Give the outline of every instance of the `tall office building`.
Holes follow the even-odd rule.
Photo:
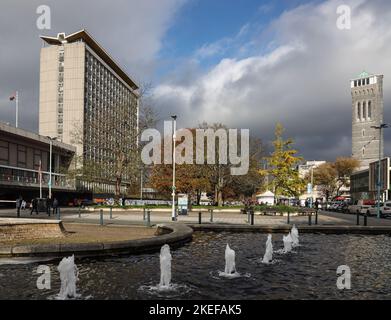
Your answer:
[[[360,170],[367,169],[370,163],[379,160],[379,149],[380,147],[380,156],[383,157],[383,145],[379,147],[380,130],[373,128],[373,126],[378,126],[383,123],[383,75],[371,75],[366,72],[362,72],[357,79],[351,80],[352,110],[352,157],[360,161]]]
[[[46,136],[55,137],[62,142],[76,145],[76,156],[82,159],[81,163],[85,166],[90,162],[99,163],[102,175],[88,188],[98,188],[100,192],[114,192],[114,181],[108,181],[113,179],[117,155],[113,151],[113,144],[119,145],[128,151],[136,148],[138,131],[139,103],[137,91],[138,86],[121,68],[87,31],[82,30],[67,36],[63,33],[59,33],[56,37],[41,36],[44,45],[41,50],[40,63],[39,134]]]

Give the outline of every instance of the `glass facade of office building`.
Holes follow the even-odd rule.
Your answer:
[[[97,168],[99,177],[103,180],[112,180],[115,175],[115,162],[119,152],[131,153],[135,153],[137,144],[138,106],[137,97],[127,85],[122,81],[98,58],[90,51],[86,49],[85,62],[85,98],[84,109],[84,140],[83,144],[84,164],[86,167],[90,163],[98,164]],[[101,185],[102,191],[112,191],[112,187]]]

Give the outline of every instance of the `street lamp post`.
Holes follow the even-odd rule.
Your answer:
[[[379,130],[379,155],[378,168],[377,187],[377,218],[380,219],[380,212],[381,184],[381,158],[382,138],[382,129],[387,128],[388,128],[388,124],[382,124],[378,126],[372,126],[370,127]]]
[[[176,189],[175,184],[175,165],[176,159],[175,155],[176,139],[176,121],[177,117],[178,116],[174,115],[170,117],[173,119],[173,137],[172,135],[173,141],[173,151],[172,155],[173,163],[173,173],[172,192],[172,221],[176,221],[175,202]]]

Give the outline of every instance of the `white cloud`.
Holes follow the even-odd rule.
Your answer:
[[[272,136],[274,124],[280,120],[287,128],[287,134],[295,137],[303,153],[310,158],[321,157],[329,159],[341,154],[350,155],[349,141],[351,133],[351,114],[350,79],[358,74],[364,69],[370,72],[385,74],[385,110],[391,95],[391,81],[387,81],[387,75],[391,73],[391,25],[391,2],[384,0],[343,1],[352,7],[352,30],[339,30],[336,26],[337,15],[336,10],[342,1],[330,0],[319,4],[307,4],[286,12],[270,24],[268,30],[248,40],[254,53],[251,57],[232,59],[224,58],[209,70],[183,84],[170,79],[156,88],[155,93],[156,102],[162,110],[177,113],[184,126],[190,126],[206,120],[210,122],[223,122],[229,125],[252,129],[252,133],[268,139]],[[268,52],[264,53],[265,48],[269,48]]]

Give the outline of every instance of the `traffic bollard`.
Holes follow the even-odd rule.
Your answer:
[[[364,226],[367,226],[367,214],[365,214],[364,217]]]
[[[81,206],[79,206],[78,211],[78,215],[80,219],[81,217]]]
[[[103,209],[100,209],[100,224],[102,227],[104,222],[103,221]]]
[[[150,227],[151,225],[151,223],[150,210],[147,210],[147,226]]]
[[[315,225],[318,225],[318,211],[316,211],[315,216]]]
[[[110,219],[112,219],[112,207],[110,207]]]
[[[147,220],[146,219],[146,208],[143,208],[143,221]]]
[[[253,227],[254,223],[254,211],[251,210],[250,212],[251,220],[251,224]]]
[[[247,221],[249,225],[251,222],[251,214],[249,209],[247,212]]]
[[[213,209],[210,209],[210,222],[213,222]]]
[[[57,208],[56,209],[57,220],[60,220],[61,218],[60,208],[59,207]]]
[[[202,212],[200,211],[198,215],[199,215],[198,219],[199,218],[198,220],[200,225],[202,222]]]
[[[288,210],[287,217],[287,224],[290,224],[290,213]]]
[[[312,224],[312,217],[311,213],[308,217],[308,225],[311,226]]]
[[[360,216],[358,212],[356,214],[356,225],[359,226],[360,225],[360,221],[358,220],[360,220]]]

